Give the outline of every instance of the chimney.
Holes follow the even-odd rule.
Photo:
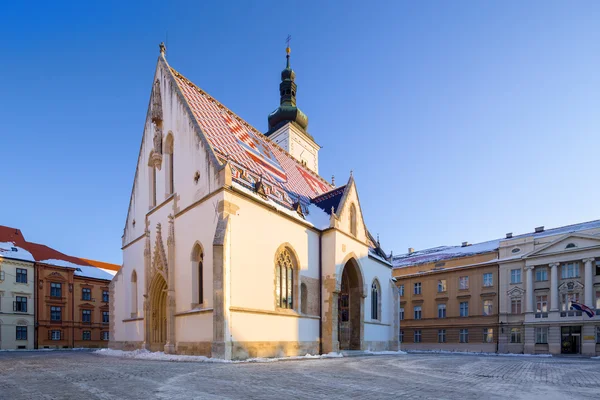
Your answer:
[[[509,239],[513,237],[513,233],[511,232],[507,233],[506,234],[506,239]]]
[[[535,233],[539,233],[544,232],[544,226],[539,226],[541,227],[536,227],[535,229]]]
[[[410,247],[408,249],[408,254],[410,254],[414,253],[414,248]]]
[[[462,242],[462,246],[460,247],[465,247],[469,246],[469,244],[466,240],[465,242]]]

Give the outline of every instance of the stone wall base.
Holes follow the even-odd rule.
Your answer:
[[[415,350],[438,351],[464,352],[487,353],[496,353],[496,343],[415,343],[409,342],[411,343],[402,343],[401,346],[402,350]]]
[[[391,341],[365,341],[364,340],[362,349],[364,350],[375,351],[394,351],[399,349],[393,347],[393,342]]]
[[[279,341],[270,341],[266,342],[232,342],[232,359],[237,360],[241,360],[249,358],[263,357],[268,358],[278,357],[301,356],[308,354],[314,355],[319,353],[319,341],[308,342],[288,341],[277,342]]]
[[[209,357],[211,357],[212,342],[177,342],[176,349],[176,353],[182,355],[199,355]]]
[[[143,347],[143,341],[109,341],[108,348],[116,350],[131,351],[144,348]]]

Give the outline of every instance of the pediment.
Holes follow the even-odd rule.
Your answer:
[[[561,293],[582,292],[584,287],[579,281],[575,280],[569,280],[560,284],[558,288],[559,293]]]
[[[563,236],[552,242],[545,245],[533,252],[525,256],[525,258],[560,253],[565,252],[574,251],[596,247],[600,247],[600,237],[583,234],[571,234]]]
[[[507,293],[508,297],[512,298],[521,297],[525,292],[525,290],[519,287],[516,287],[516,286],[507,291]]]
[[[360,241],[365,242],[368,236],[366,227],[354,178],[351,175],[346,186],[342,197],[338,206],[338,210],[336,211],[339,221],[336,225],[344,231],[355,237]]]
[[[78,306],[81,308],[94,308],[94,305],[90,303],[86,302],[87,303],[83,303]]]

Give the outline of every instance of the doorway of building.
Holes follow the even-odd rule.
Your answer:
[[[580,354],[581,340],[581,326],[562,326],[561,329],[561,354]]]
[[[361,350],[361,319],[362,297],[361,293],[362,289],[362,281],[358,265],[353,259],[346,263],[343,270],[341,282],[341,289],[338,298],[338,337],[340,350]]]
[[[151,308],[150,313],[151,319],[149,328],[150,328],[151,351],[164,351],[164,347],[166,342],[166,330],[167,325],[166,321],[167,285],[164,278],[161,274],[157,274],[154,279],[151,288],[150,304]]]

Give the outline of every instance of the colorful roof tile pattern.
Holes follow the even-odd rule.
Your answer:
[[[312,203],[326,212],[327,214],[331,215],[332,207],[335,213],[337,212],[341,200],[345,191],[346,185],[345,185],[322,194],[312,199]]]
[[[196,120],[220,161],[230,163],[235,181],[253,190],[256,182],[261,181],[268,197],[281,204],[291,208],[294,203],[299,200],[306,206],[310,203],[310,199],[332,189],[332,185],[319,176],[302,165],[288,153],[179,73],[171,68],[176,81]]]

